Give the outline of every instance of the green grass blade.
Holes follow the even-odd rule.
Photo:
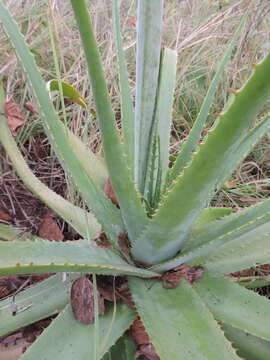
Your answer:
[[[132,169],[129,170],[124,151],[124,147],[120,141],[119,131],[117,130],[103,71],[96,41],[93,32],[91,22],[85,0],[71,0],[72,5],[79,29],[87,63],[99,121],[102,138],[102,143],[106,162],[111,182],[122,211],[122,216],[128,231],[131,241],[137,237],[147,222],[146,214],[138,194],[136,193],[132,177]]]
[[[193,360],[239,359],[230,344],[225,338],[222,332],[211,313],[190,284],[183,280],[180,286],[174,289],[163,289],[162,282],[153,280],[147,281],[142,281],[139,279],[129,279],[133,299],[140,317],[158,354],[162,360],[170,360],[174,359]]]
[[[214,315],[216,319],[227,324],[261,338],[270,341],[269,322],[270,324],[270,303],[267,298],[234,283],[231,279],[226,279],[216,273],[205,272],[203,277],[193,285],[196,290]]]
[[[94,324],[84,324],[77,321],[74,316],[70,306],[68,305],[60,315],[53,321],[49,327],[45,329],[43,333],[37,340],[26,352],[21,358],[23,360],[45,360],[49,359],[62,360],[64,359],[69,360],[81,359],[79,360],[95,360],[93,351],[94,347]],[[135,318],[135,314],[126,304],[117,304],[117,313],[114,325],[114,330],[111,334],[107,346],[100,355],[98,358],[99,360],[129,327]],[[112,306],[107,305],[105,316],[100,316],[99,321],[100,325],[99,332],[99,339],[101,339],[105,336],[113,314]],[[48,346],[48,344],[53,344],[53,346]]]
[[[241,22],[237,28],[227,49],[221,61],[214,77],[211,83],[198,115],[196,119],[188,137],[184,144],[179,153],[172,169],[168,174],[168,178],[167,185],[170,186],[173,180],[182,172],[183,166],[187,166],[187,165],[191,160],[192,156],[192,152],[195,151],[198,146],[196,144],[200,139],[201,134],[210,111],[216,93],[224,71],[226,65],[230,59],[238,37],[247,19],[247,16],[244,16]]]
[[[122,133],[124,137],[124,144],[128,158],[128,163],[130,167],[134,170],[134,128],[135,114],[133,102],[129,85],[129,77],[124,53],[122,44],[121,35],[120,17],[119,0],[113,0],[112,8],[113,12],[114,35],[117,55],[120,87],[121,107],[121,115]]]
[[[173,256],[182,248],[189,236],[193,225],[201,211],[205,208],[215,192],[220,178],[224,177],[224,171],[227,170],[226,159],[237,150],[237,140],[246,132],[259,111],[270,96],[270,83],[268,79],[270,75],[270,54],[265,60],[256,66],[254,72],[244,87],[235,94],[235,98],[225,113],[221,115],[214,128],[209,132],[206,140],[200,147],[199,152],[193,155],[193,160],[179,178],[171,191],[165,195],[164,202],[150,224],[136,242],[132,250],[133,256],[139,260],[151,263],[157,263],[165,260]]]
[[[62,274],[58,274],[47,279],[16,294],[15,299],[15,303],[18,309],[16,316],[12,315],[11,304],[12,296],[0,301],[0,336],[6,335],[32,323],[56,314],[64,308],[69,301],[69,293],[72,282],[78,275],[69,275],[66,281],[63,281],[63,277]]]
[[[62,81],[61,82],[61,86],[63,94],[63,96],[68,98],[81,106],[86,109],[87,108],[86,101],[81,95],[79,91],[74,88],[73,86],[66,82]],[[59,82],[57,79],[52,79],[47,83],[47,87],[50,92],[56,91],[58,92],[60,91]]]
[[[155,109],[158,87],[158,81],[160,62],[161,40],[163,5],[163,0],[150,1],[138,0],[138,7],[137,46],[136,71],[136,94],[135,117],[135,179],[138,184],[138,188],[143,195],[144,193],[148,162],[150,154],[151,134],[155,113]]]
[[[0,276],[21,274],[65,272],[77,272],[116,275],[124,275],[131,274],[131,275],[147,277],[158,276],[156,273],[130,265],[123,260],[115,251],[90,244],[88,241],[80,242],[55,242],[36,240],[38,241],[16,241],[8,242],[4,241],[0,242],[0,251],[1,255],[0,262]]]
[[[71,175],[75,184],[78,188],[87,204],[93,211],[98,220],[111,239],[115,246],[118,247],[118,236],[122,229],[122,222],[119,216],[119,211],[105,195],[101,190],[86,173],[82,165],[79,161],[69,143],[66,134],[63,130],[61,124],[51,101],[45,85],[43,82],[34,59],[26,44],[24,39],[17,26],[4,6],[0,2],[0,17],[3,26],[7,34],[10,38],[27,75],[29,79],[37,99],[42,117],[45,130],[49,139],[63,166]]]
[[[240,357],[246,360],[265,360],[270,358],[270,344],[269,342],[259,338],[251,335],[232,327],[227,325],[223,325],[223,329],[228,340],[231,341],[237,352]]]

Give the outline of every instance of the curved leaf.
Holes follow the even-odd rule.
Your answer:
[[[77,272],[116,275],[126,275],[128,274],[137,276],[148,277],[159,276],[156,273],[130,265],[123,260],[117,253],[112,250],[96,246],[86,242],[58,242],[42,241],[16,241],[8,242],[4,241],[0,242],[0,276],[8,275],[23,274],[65,272]]]
[[[113,331],[110,332],[107,343],[105,348],[100,349],[100,353],[97,359],[94,356],[94,340],[95,324],[84,324],[77,321],[74,316],[69,304],[64,310],[51,324],[36,341],[26,352],[21,358],[23,360],[45,360],[50,359],[61,360],[65,359],[70,360],[78,359],[83,360],[99,360],[129,327],[135,318],[135,313],[129,307],[124,304],[117,304],[116,315],[113,324]],[[113,306],[107,306],[105,315],[99,317],[99,339],[101,340],[100,347],[102,346],[102,341],[106,336],[113,318]],[[48,344],[53,344],[53,346],[48,346]]]
[[[191,285],[183,280],[178,288],[172,289],[164,289],[161,282],[153,280],[145,281],[130,278],[129,282],[133,299],[140,317],[153,344],[157,352],[162,360],[170,360],[174,359],[193,360],[239,359],[236,355],[234,350],[224,336],[221,330],[210,312]]]
[[[73,86],[68,83],[64,81],[60,81],[63,94],[64,97],[67,97],[75,103],[76,103],[84,108],[88,107],[86,105],[86,100],[81,96],[80,92],[73,87]],[[53,79],[48,82],[47,83],[47,87],[49,91],[60,91],[59,88],[59,83],[57,79]]]

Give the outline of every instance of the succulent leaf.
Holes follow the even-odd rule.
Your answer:
[[[231,345],[225,338],[222,332],[211,313],[204,304],[196,291],[186,280],[181,281],[180,286],[174,289],[164,289],[160,281],[135,279],[130,278],[129,281],[133,299],[140,317],[155,348],[158,354],[162,360],[181,359],[185,360],[192,359],[204,360],[219,359],[239,359]]]
[[[238,148],[237,140],[246,132],[259,111],[270,96],[270,85],[268,78],[270,71],[270,54],[260,64],[256,65],[254,72],[244,87],[235,94],[235,98],[227,110],[220,116],[219,120],[208,134],[207,140],[200,147],[198,153],[194,155],[191,163],[185,170],[177,181],[172,190],[166,197],[159,211],[144,232],[140,235],[132,249],[133,256],[139,260],[153,264],[163,261],[175,255],[183,246],[189,237],[191,229],[197,217],[210,200],[220,183],[220,179],[224,177],[224,171],[228,169],[226,165],[226,158],[232,155]]]
[[[148,277],[159,276],[156,273],[130,265],[123,260],[115,251],[93,245],[86,241],[82,243],[70,242],[55,242],[36,240],[38,241],[14,241],[10,242],[0,241],[0,251],[1,255],[0,262],[0,276],[8,275],[55,272],[75,272],[120,275],[132,274],[136,276],[144,276]]]
[[[234,283],[231,279],[225,278],[221,275],[210,272],[205,272],[203,277],[196,282],[194,282],[194,287],[210,309],[216,319],[241,330],[270,342],[269,321],[270,323],[270,303],[267,298]]]
[[[31,346],[21,358],[23,360],[32,360],[37,359],[44,360],[49,359],[64,360],[62,359],[73,360],[77,358],[82,360],[86,359],[97,360],[101,358],[118,339],[129,327],[136,316],[134,312],[124,304],[118,304],[117,307],[115,319],[113,317],[113,306],[108,306],[105,315],[99,317],[99,330],[100,348],[101,348],[103,339],[107,336],[112,321],[113,320],[113,330],[109,334],[107,343],[103,347],[96,359],[93,352],[94,346],[94,338],[95,324],[85,324],[78,322],[75,318],[69,304],[58,316],[44,331],[43,335]],[[53,344],[53,346],[48,346],[48,344]]]

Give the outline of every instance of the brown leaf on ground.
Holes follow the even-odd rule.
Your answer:
[[[118,201],[112,187],[111,183],[109,179],[107,179],[104,186],[104,191],[106,195],[114,204],[118,206]]]
[[[178,271],[182,274],[182,275],[188,282],[192,284],[195,281],[202,277],[204,271],[203,267],[199,266],[193,266],[193,267],[186,264],[181,264],[181,265],[177,267],[173,270]]]
[[[94,319],[94,294],[93,285],[91,281],[86,276],[82,276],[75,280],[72,285],[71,290],[71,305],[75,318],[79,321],[83,323],[88,324],[93,323]],[[98,293],[99,309],[99,315],[104,315],[105,311],[104,300]]]
[[[52,213],[48,211],[45,215],[39,227],[38,234],[38,236],[51,241],[63,241],[64,237],[64,236],[54,218]]]
[[[138,351],[136,352],[135,357],[136,358],[140,356],[144,356],[146,359],[151,360],[160,360],[160,358],[155,351],[155,349],[153,345],[151,344],[145,344],[140,346]]]
[[[24,106],[27,110],[33,114],[38,114],[38,112],[32,102],[29,101],[25,103]]]
[[[181,277],[183,277],[191,284],[202,276],[204,271],[202,267],[200,266],[193,266],[193,267],[186,264],[181,264],[180,266],[176,267],[170,271],[167,272],[162,275],[161,279],[163,282],[163,287],[167,289],[175,288],[178,287],[181,281]]]
[[[0,222],[1,220],[4,221],[10,221],[12,220],[11,216],[4,211],[0,208]]]
[[[12,101],[10,101],[5,103],[4,108],[4,113],[7,119],[7,122],[13,136],[17,136],[19,128],[24,124],[24,116],[18,104]]]
[[[130,332],[132,338],[138,345],[149,344],[150,340],[148,335],[141,320],[138,317],[133,323],[131,327]]]
[[[178,272],[167,272],[162,275],[163,287],[167,289],[175,288],[179,286],[181,280],[180,279],[182,275],[180,271],[176,271]]]

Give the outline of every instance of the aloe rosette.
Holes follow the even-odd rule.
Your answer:
[[[176,74],[176,51],[161,47],[163,1],[138,0],[137,58],[136,63],[136,100],[134,108],[122,44],[118,0],[112,2],[115,39],[118,63],[121,104],[121,130],[117,128],[102,69],[102,65],[85,0],[71,0],[85,55],[102,138],[102,144],[105,162],[87,150],[82,142],[60,120],[54,108],[49,91],[56,90],[86,108],[86,102],[72,86],[57,79],[45,85],[38,70],[35,60],[17,26],[4,5],[0,4],[0,19],[23,67],[35,96],[46,134],[61,164],[80,193],[89,212],[80,208],[56,194],[36,178],[27,165],[9,131],[3,109],[5,98],[2,85],[0,95],[0,141],[20,177],[33,193],[75,229],[83,239],[79,241],[49,242],[5,225],[0,225],[0,275],[55,273],[52,277],[15,295],[17,308],[25,310],[12,317],[9,298],[0,301],[0,336],[4,336],[22,327],[52,315],[58,314],[34,344],[22,355],[21,359],[136,359],[136,349],[127,332],[134,320],[139,316],[160,360],[184,359],[189,360],[233,359],[264,360],[270,358],[270,300],[248,289],[251,283],[241,284],[226,275],[270,261],[270,200],[265,201],[241,211],[208,207],[212,197],[258,141],[269,130],[270,118],[266,116],[252,126],[260,110],[270,96],[270,55],[254,67],[251,77],[242,88],[234,92],[233,99],[220,114],[214,125],[200,142],[202,132],[225,65],[230,57],[238,35],[245,22],[244,18],[230,43],[207,93],[201,109],[188,138],[182,146],[172,168],[169,169],[169,148],[173,98]],[[95,316],[95,323],[87,325],[76,320],[70,305],[70,286],[82,273],[115,277],[125,275],[133,303],[131,307],[119,301],[107,306],[105,316]],[[108,176],[119,206],[110,201],[104,193],[103,186]],[[109,248],[100,247],[93,238],[102,228],[110,244]],[[127,233],[128,246],[124,247],[119,240]],[[172,281],[170,290],[163,280],[170,280],[175,275],[177,284]],[[64,282],[61,273],[69,274]]]

